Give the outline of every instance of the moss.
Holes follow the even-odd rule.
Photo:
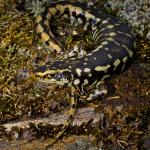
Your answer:
[[[0,70],[0,113],[1,123],[24,118],[48,116],[48,115],[59,111],[68,109],[70,97],[65,93],[71,93],[69,88],[62,89],[64,88],[54,85],[47,85],[39,83],[30,78],[30,72],[38,66],[46,63],[44,62],[51,60],[50,52],[40,43],[38,38],[34,33],[34,26],[31,19],[28,15],[13,11],[8,10],[0,14],[0,65],[1,63]],[[128,142],[130,143],[129,139],[132,138],[132,143],[137,147],[141,135],[143,135],[144,130],[147,126],[148,120],[149,103],[147,99],[149,98],[149,73],[147,65],[149,62],[149,42],[144,39],[137,38],[138,52],[136,60],[140,63],[143,62],[144,65],[134,65],[126,72],[121,75],[116,77],[113,81],[116,92],[108,96],[120,95],[121,99],[117,100],[110,100],[106,98],[101,102],[95,102],[99,112],[103,112],[105,114],[103,123],[94,127],[91,121],[88,125],[82,125],[78,128],[70,129],[73,133],[81,134],[79,133],[91,133],[91,129],[99,141],[102,139],[106,146],[109,143],[108,147],[110,148],[112,144],[116,144],[125,147]],[[76,42],[71,36],[67,35],[66,47],[72,47],[78,43],[85,41],[87,43],[83,46],[92,48],[92,39],[87,35],[80,38]],[[47,127],[39,127],[41,129],[36,137],[38,138],[42,136],[41,133],[44,132],[44,136],[48,136],[51,127],[45,126]],[[33,124],[31,132],[35,132],[34,126]],[[17,132],[23,133],[24,131],[17,129]],[[61,41],[65,41],[62,37]],[[60,128],[56,127],[56,131]]]
[[[147,63],[150,64],[150,41],[144,39],[138,38],[137,47],[137,56],[141,62]]]

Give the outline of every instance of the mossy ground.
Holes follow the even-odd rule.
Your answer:
[[[22,119],[27,119],[46,116],[61,110],[68,108],[69,102],[68,92],[69,94],[71,89],[67,88],[64,89],[55,85],[44,85],[35,81],[31,78],[29,73],[36,67],[36,64],[40,65],[45,63],[45,60],[51,59],[49,51],[45,49],[41,42],[39,40],[35,33],[34,24],[28,14],[18,12],[13,9],[10,9],[10,5],[0,12],[0,84],[0,122],[1,124],[13,121],[18,121]],[[108,100],[102,104],[98,101],[95,102],[93,106],[99,106],[98,111],[103,111],[110,124],[110,129],[103,129],[98,126],[95,129],[97,139],[99,139],[103,136],[104,143],[111,143],[107,148],[111,147],[111,144],[117,143],[125,146],[128,145],[129,137],[132,137],[132,145],[137,148],[137,143],[142,135],[144,136],[149,122],[148,117],[150,95],[150,81],[149,77],[150,67],[150,42],[140,38],[137,38],[137,54],[135,64],[127,71],[111,81],[115,88],[115,92],[109,95],[110,97],[118,95],[122,98],[118,100]],[[112,122],[116,124],[116,128],[113,128]],[[13,1],[7,1],[7,4],[13,3]],[[125,120],[123,120],[123,115],[126,115]],[[105,110],[101,108],[106,105]],[[6,139],[3,134],[1,134],[4,139]],[[118,136],[120,140],[116,141]],[[139,103],[141,99],[142,104]],[[88,125],[87,128],[91,128]],[[137,125],[137,128],[134,126]]]

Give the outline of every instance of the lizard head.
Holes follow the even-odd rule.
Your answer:
[[[37,80],[41,82],[50,83],[55,83],[59,85],[70,85],[72,81],[73,75],[72,75],[70,70],[64,66],[64,62],[62,61],[57,61],[50,65],[51,64],[47,64],[40,67],[35,70],[34,69],[33,75],[35,78]]]

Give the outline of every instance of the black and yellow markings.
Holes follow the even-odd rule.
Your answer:
[[[91,72],[91,69],[89,68],[84,68],[84,72],[88,72],[87,73]]]
[[[74,79],[73,85],[74,84],[75,85],[79,85],[80,83],[80,79]]]
[[[121,62],[119,59],[116,59],[113,64],[114,68],[113,70],[115,71],[117,67],[118,67]]]
[[[76,68],[76,72],[79,77],[82,75],[82,70],[80,68]]]
[[[79,56],[80,51],[77,49],[77,55],[73,53],[69,52],[66,59],[62,60],[61,64],[59,65],[59,61],[48,67],[44,72],[40,71],[38,73],[40,77],[48,75],[52,76],[49,83],[54,83],[63,85],[69,82],[68,86],[71,86],[71,106],[68,120],[64,124],[62,128],[53,141],[51,145],[61,136],[71,122],[75,112],[76,100],[74,99],[74,95],[75,87],[81,86],[82,90],[87,84],[94,85],[99,84],[105,80],[105,79],[110,77],[114,74],[121,72],[125,69],[126,65],[130,61],[134,54],[135,44],[133,36],[130,34],[130,30],[126,24],[121,22],[117,19],[103,12],[99,13],[99,10],[95,9],[91,9],[85,8],[82,4],[78,3],[73,3],[62,1],[63,2],[58,2],[45,8],[44,12],[37,16],[36,21],[36,31],[40,38],[43,43],[49,47],[56,50],[58,53],[63,50],[63,46],[57,39],[54,35],[50,27],[51,21],[59,17],[65,18],[67,17],[70,21],[70,23],[75,21],[78,24],[83,24],[83,30],[90,32],[94,42],[93,41],[94,48],[92,49],[83,56]],[[63,75],[61,80],[54,79],[53,76],[58,75]],[[67,71],[69,74],[70,80],[68,80],[68,76],[64,76]],[[100,92],[96,90],[96,94],[100,94]],[[107,93],[104,89],[102,93]],[[40,80],[44,80],[43,78]]]
[[[110,69],[111,66],[109,64],[105,66],[96,66],[95,69],[97,72],[103,71],[103,72],[107,73],[109,67]]]

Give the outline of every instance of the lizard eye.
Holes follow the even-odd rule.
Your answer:
[[[60,73],[56,74],[52,77],[59,81],[60,80],[63,78],[65,78],[65,75],[63,73]]]
[[[56,74],[53,78],[53,79],[57,81],[61,84],[66,84],[70,82],[71,80],[70,81],[71,77],[71,73],[67,71],[63,71],[65,72],[60,72]]]

